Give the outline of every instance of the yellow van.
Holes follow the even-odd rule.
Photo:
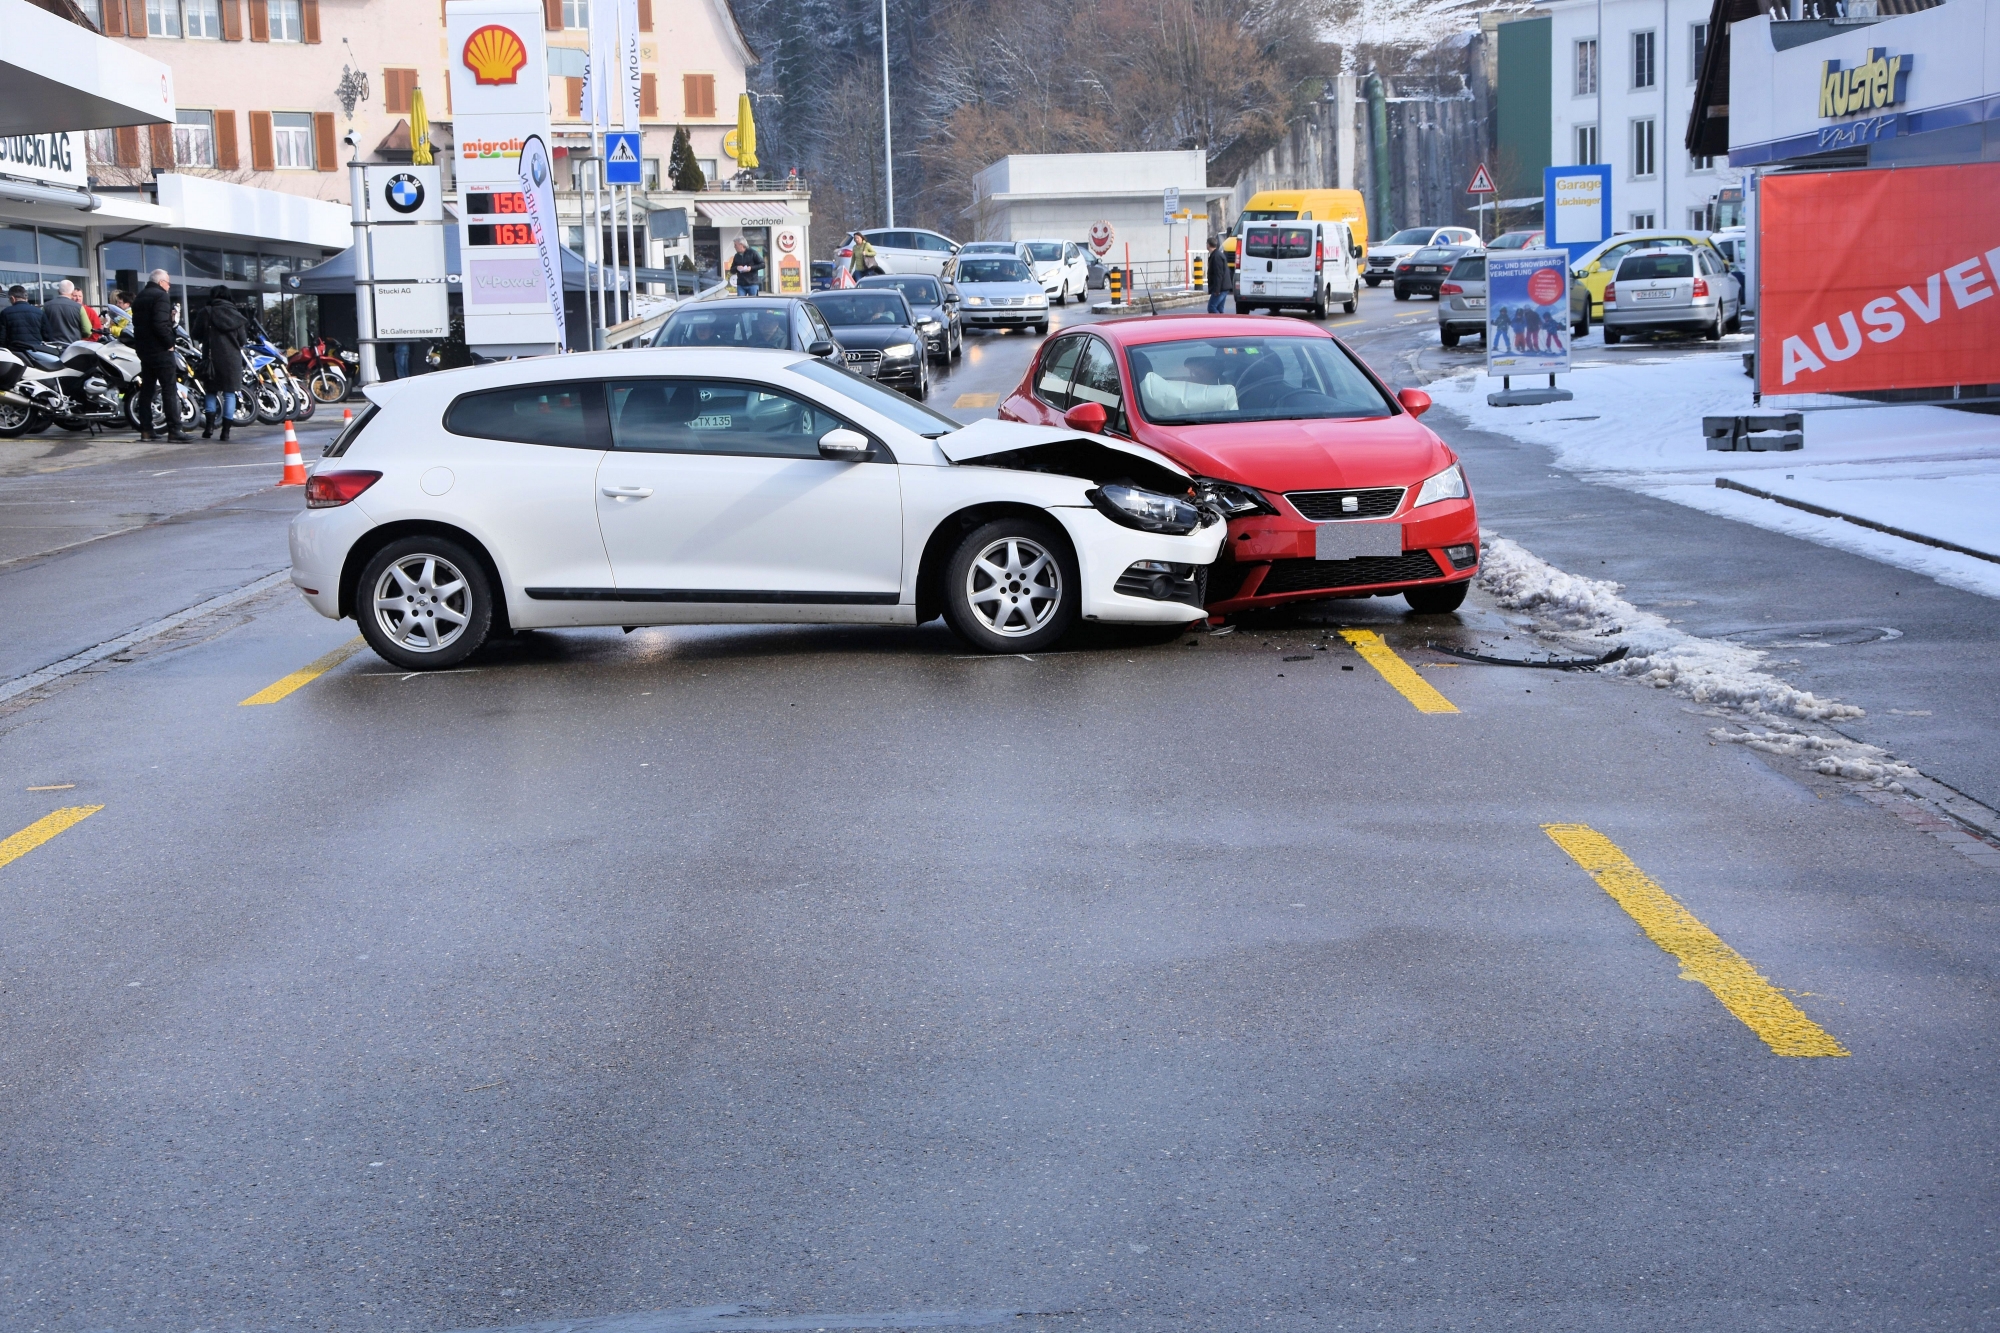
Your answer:
[[[1353,241],[1365,254],[1368,244],[1368,225],[1365,201],[1360,191],[1336,189],[1261,190],[1250,198],[1235,221],[1234,231],[1224,242],[1224,249],[1233,267],[1236,263],[1238,239],[1245,223],[1265,221],[1333,220],[1346,223]]]

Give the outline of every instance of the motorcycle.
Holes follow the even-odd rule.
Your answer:
[[[141,377],[140,361],[134,350],[118,341],[86,339],[30,351],[27,361],[6,352],[0,382],[0,437],[12,438],[53,425],[70,431],[123,423],[139,428],[138,411]],[[184,383],[175,385],[184,421],[193,419],[193,402]],[[154,431],[165,427],[164,403],[154,403]]]
[[[308,391],[317,402],[330,404],[339,402],[348,395],[350,380],[345,359],[347,355],[333,339],[320,334],[307,346],[293,352],[286,362],[291,373],[305,383]]]
[[[303,383],[290,373],[284,353],[274,344],[260,324],[253,321],[245,348],[246,364],[245,391],[253,400],[256,418],[265,424],[277,424],[285,420],[300,421],[311,419],[318,403]]]

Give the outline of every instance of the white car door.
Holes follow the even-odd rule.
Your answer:
[[[1080,300],[1088,292],[1088,267],[1079,245],[1073,243],[1065,243],[1064,254],[1065,274],[1071,290]]]
[[[730,603],[801,608],[800,618],[812,619],[879,618],[863,609],[896,606],[902,582],[902,521],[899,467],[879,443],[870,461],[836,461],[819,456],[818,438],[847,424],[814,404],[755,382],[682,378],[636,378],[607,384],[612,446],[598,469],[598,517],[620,598],[653,605],[636,623],[714,619],[698,608]]]

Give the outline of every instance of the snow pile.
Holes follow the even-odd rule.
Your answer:
[[[1330,7],[1329,19],[1321,29],[1322,40],[1341,46],[1430,44],[1478,29],[1481,12],[1488,10],[1527,10],[1524,0],[1501,4],[1490,0],[1341,0]]]
[[[1710,736],[1770,753],[1791,756],[1820,773],[1902,790],[1897,779],[1915,776],[1915,771],[1877,747],[1836,734],[1806,730],[1799,724],[1832,722],[1865,716],[1863,709],[1802,691],[1761,669],[1765,652],[1727,641],[1698,638],[1672,626],[1664,617],[1640,610],[1619,596],[1620,584],[1576,576],[1550,565],[1511,540],[1483,531],[1480,583],[1505,609],[1525,612],[1559,633],[1590,638],[1595,655],[1622,646],[1627,656],[1596,670],[1627,676],[1655,688],[1666,689],[1719,713],[1726,709],[1757,725],[1758,730],[1713,729]]]

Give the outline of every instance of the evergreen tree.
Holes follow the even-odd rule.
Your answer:
[[[670,155],[669,176],[675,190],[686,192],[700,192],[706,188],[706,179],[695,157],[687,130],[684,126],[677,128]]]

